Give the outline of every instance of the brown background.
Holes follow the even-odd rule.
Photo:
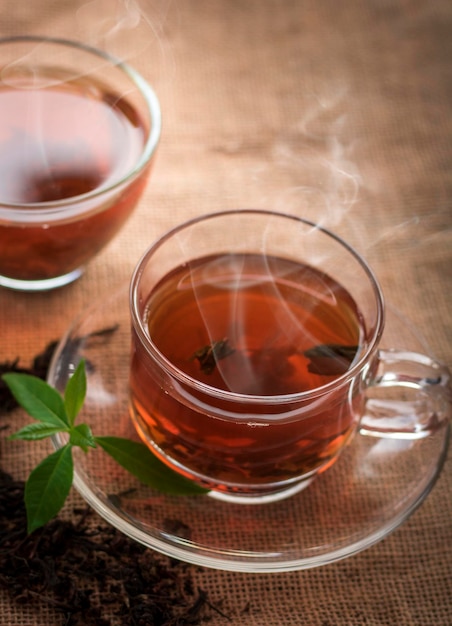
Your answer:
[[[42,296],[0,291],[0,359],[11,359],[19,355],[25,363],[51,340],[61,335],[72,319],[87,304],[126,281],[140,254],[160,233],[189,217],[226,208],[261,207],[287,211],[319,221],[342,235],[370,260],[389,301],[413,322],[436,357],[452,366],[452,117],[452,4],[447,0],[172,0],[141,0],[141,4],[111,0],[37,0],[19,3],[3,0],[0,5],[0,35],[32,33],[65,36],[96,45],[126,58],[154,85],[162,104],[163,131],[156,167],[142,202],[118,238],[91,264],[83,278],[72,286]],[[283,574],[250,575],[204,570],[196,574],[212,600],[219,600],[234,624],[331,626],[336,625],[451,625],[452,621],[452,475],[449,461],[432,493],[409,521],[378,545],[347,560],[315,570]],[[33,609],[12,604],[5,593],[0,598],[0,624],[25,626],[61,623],[49,613],[40,621]],[[5,469],[22,479],[34,461],[29,450],[2,442]],[[212,623],[228,623],[218,615]]]

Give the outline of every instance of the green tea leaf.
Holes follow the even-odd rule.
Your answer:
[[[76,417],[83,405],[86,394],[86,379],[85,364],[84,360],[81,360],[78,365],[74,373],[67,383],[64,393],[64,403],[66,411],[70,424],[73,425]]]
[[[207,493],[209,490],[201,487],[193,482],[181,476],[169,468],[162,462],[142,443],[116,437],[101,436],[95,438],[96,443],[125,469],[143,483],[165,493],[176,495],[198,495]]]
[[[19,404],[39,422],[27,425],[12,435],[10,439],[39,440],[63,431],[69,435],[68,443],[42,461],[31,473],[25,487],[25,501],[27,516],[27,525],[29,533],[44,525],[58,513],[64,504],[72,484],[74,470],[72,452],[74,446],[80,447],[86,452],[98,445],[129,472],[135,476],[143,483],[170,494],[177,495],[189,495],[204,494],[208,491],[173,471],[160,461],[144,444],[129,440],[115,437],[94,437],[89,425],[84,423],[75,426],[74,422],[83,405],[86,395],[86,382],[85,363],[81,360],[67,385],[63,396],[55,389],[37,377],[20,373],[9,373],[2,376]]]
[[[72,428],[70,432],[70,444],[81,447],[86,453],[89,447],[95,448],[96,444],[95,439],[89,426],[83,423]]]
[[[69,425],[63,400],[58,391],[37,377],[26,374],[18,373],[7,373],[2,376],[19,405],[23,407],[28,413],[32,417],[39,421],[64,429]]]
[[[40,422],[35,422],[24,427],[9,437],[10,440],[24,440],[31,441],[43,439],[52,436],[57,433],[62,431],[63,429],[59,427],[50,425],[46,423]]]
[[[67,444],[44,459],[31,473],[26,483],[24,495],[27,515],[28,534],[44,525],[58,513],[64,504],[71,488],[73,477],[72,445]]]

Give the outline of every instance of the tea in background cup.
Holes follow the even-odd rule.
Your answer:
[[[150,86],[134,69],[105,53],[77,42],[31,36],[0,39],[0,285],[20,290],[37,291],[59,287],[78,278],[86,265],[117,233],[133,210],[146,184],[160,136],[161,119],[158,99]]]
[[[364,260],[340,238],[317,225],[294,216],[267,211],[245,210],[216,213],[197,218],[170,231],[148,249],[138,264],[131,281],[132,351],[130,378],[130,411],[140,437],[164,462],[187,477],[211,489],[214,496],[232,501],[254,503],[277,500],[301,489],[334,463],[358,431],[371,435],[407,438],[423,437],[444,424],[450,416],[449,372],[424,355],[379,350],[384,324],[384,304],[378,281]],[[370,386],[390,391],[402,385],[416,390],[415,402],[393,403],[391,416],[380,416],[366,396]]]

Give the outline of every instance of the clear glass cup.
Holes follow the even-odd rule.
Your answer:
[[[216,213],[199,217],[171,230],[149,248],[137,265],[131,283],[132,355],[130,373],[130,415],[141,438],[164,462],[187,477],[211,489],[211,496],[233,502],[260,503],[281,499],[304,488],[318,475],[331,467],[359,430],[362,435],[404,439],[427,437],[449,420],[452,408],[449,370],[426,355],[400,350],[385,350],[378,348],[384,326],[384,302],[376,277],[363,258],[336,235],[317,225],[297,217],[269,211],[243,210]]]
[[[161,115],[158,99],[150,85],[133,68],[104,52],[73,41],[33,36],[0,39],[0,237],[0,285],[18,290],[37,291],[52,289],[70,283],[82,274],[85,266],[118,232],[132,212],[142,193],[152,166],[161,131]]]

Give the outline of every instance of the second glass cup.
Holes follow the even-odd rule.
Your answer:
[[[0,285],[20,290],[39,291],[59,287],[78,278],[86,265],[118,232],[134,208],[144,189],[160,137],[161,121],[159,102],[151,86],[131,67],[103,52],[79,43],[66,40],[30,36],[0,39]]]
[[[189,221],[166,234],[143,255],[132,277],[130,299],[132,322],[132,354],[130,376],[130,414],[143,441],[168,465],[185,476],[211,489],[213,496],[235,502],[259,503],[283,498],[305,487],[320,473],[332,465],[357,433],[382,437],[420,438],[445,425],[451,414],[449,371],[425,355],[380,349],[379,344],[384,326],[384,306],[380,286],[368,265],[345,241],[319,226],[296,217],[268,211],[246,210],[215,213]],[[370,387],[387,397],[388,414],[381,415],[380,404],[369,397]],[[405,400],[403,390],[408,387],[415,392],[415,401]]]

